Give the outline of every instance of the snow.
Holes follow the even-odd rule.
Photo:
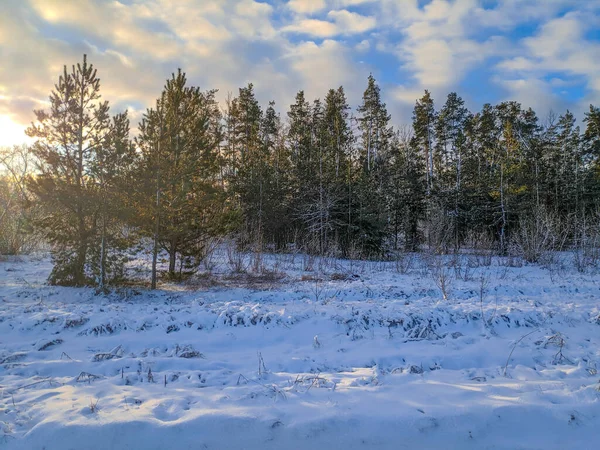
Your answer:
[[[214,260],[211,275],[204,274],[187,283],[169,284],[154,292],[135,285],[104,297],[93,290],[47,286],[45,280],[51,267],[48,258],[24,257],[0,262],[0,449],[266,449],[327,448],[596,449],[600,444],[600,279],[595,273],[579,274],[562,254],[559,269],[535,266],[509,267],[504,260],[495,258],[490,266],[480,265],[474,257],[446,258],[443,272],[448,278],[447,301],[438,287],[440,272],[430,258],[416,256],[408,273],[399,273],[395,262],[362,262],[327,259],[307,261],[307,257],[263,255],[262,264],[272,271],[255,277],[232,273],[223,251]]]

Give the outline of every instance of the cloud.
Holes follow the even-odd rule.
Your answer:
[[[522,40],[519,55],[502,60],[497,66],[503,76],[498,78],[497,82],[507,87],[509,95],[517,95],[522,98],[527,90],[523,85],[525,80],[532,86],[544,86],[545,97],[554,96],[552,87],[556,86],[556,73],[563,77],[581,79],[585,85],[588,94],[581,100],[584,104],[600,100],[600,42],[586,38],[587,32],[597,28],[600,24],[597,17],[584,14],[580,12],[570,12],[562,16],[551,20],[541,26],[534,36],[527,37]],[[531,99],[531,104],[535,105],[540,103]],[[554,81],[548,80],[550,75]]]
[[[148,14],[152,10],[153,2],[148,3],[151,7],[134,5],[129,7],[118,2],[97,2],[93,0],[79,0],[74,2],[58,0],[31,0],[31,5],[41,18],[50,24],[70,27],[75,30],[106,40],[118,47],[126,47],[139,54],[152,54],[155,58],[166,59],[174,57],[180,50],[180,44],[171,30],[150,30],[140,26],[135,20],[143,14]]]
[[[327,14],[328,18],[332,19],[337,26],[342,32],[342,33],[349,34],[363,33],[371,29],[375,28],[377,23],[375,17],[364,16],[357,13],[346,11],[348,10],[340,10],[336,11],[331,11]]]
[[[291,10],[297,13],[302,14],[311,14],[320,11],[324,9],[326,5],[325,0],[290,0],[287,5]]]
[[[334,23],[328,21],[315,19],[304,19],[299,22],[288,26],[283,29],[284,32],[289,32],[305,34],[317,37],[327,37],[334,36],[339,33],[338,28]]]
[[[283,31],[289,33],[297,33],[322,38],[333,37],[339,35],[347,35],[360,34],[374,28],[377,23],[375,18],[362,15],[344,10],[329,11],[326,18],[330,20],[312,19],[303,19],[298,22],[284,27]]]
[[[403,83],[398,92],[403,93],[397,98],[409,101],[404,93],[421,91],[428,89],[439,92],[447,91],[457,84],[469,70],[493,56],[501,53],[506,43],[500,36],[487,36],[483,39],[472,36],[473,26],[471,19],[477,10],[477,2],[473,0],[457,0],[453,2],[442,0],[434,0],[420,9],[417,1],[403,1],[397,6],[398,10],[391,9],[389,20],[398,19],[396,27],[404,38],[394,45],[380,45],[397,57],[404,72],[410,74],[412,80]],[[413,98],[410,102],[415,103]]]
[[[169,75],[180,67],[188,73],[188,81],[204,89],[219,88],[219,99],[252,81],[262,104],[274,98],[283,114],[299,89],[306,90],[308,98],[325,96],[327,89],[344,84],[352,105],[358,105],[369,72],[373,70],[382,86],[382,93],[396,123],[409,122],[412,107],[425,88],[431,91],[438,105],[449,91],[456,90],[468,100],[473,91],[472,106],[477,108],[485,101],[493,102],[508,98],[546,108],[580,107],[585,103],[600,101],[600,40],[595,32],[600,26],[600,2],[509,0],[500,2],[476,0],[249,0],[2,0],[3,13],[0,18],[0,116],[4,123],[26,124],[34,118],[31,109],[43,107],[63,65],[77,63],[85,52],[101,77],[103,97],[111,102],[114,112],[128,108],[136,121],[147,106],[152,106]]]
[[[364,52],[368,51],[371,47],[370,41],[365,39],[355,45],[355,50],[359,52]]]
[[[348,93],[356,99],[358,91],[368,76],[368,70],[354,65],[349,56],[350,50],[342,44],[333,40],[325,40],[321,45],[311,42],[306,42],[296,47],[288,57],[291,63],[291,68],[299,77],[299,86],[303,86],[309,98],[319,97],[323,98],[328,90],[343,85]]]

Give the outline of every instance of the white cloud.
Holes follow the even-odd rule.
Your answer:
[[[306,91],[308,98],[323,97],[329,89],[343,85],[349,96],[358,99],[358,92],[367,79],[368,69],[353,64],[348,54],[349,49],[339,42],[332,40],[326,40],[320,45],[313,42],[302,43],[293,49],[288,57],[293,71],[299,78],[299,86]]]
[[[360,34],[372,29],[378,24],[374,17],[365,16],[345,10],[335,10],[327,13],[328,20],[314,19],[302,19],[299,21],[283,28],[284,32],[298,33],[321,38],[333,37],[339,35],[347,35]]]
[[[364,52],[368,51],[371,47],[370,41],[365,39],[354,46],[355,50],[359,52]]]
[[[375,17],[364,16],[357,13],[346,11],[348,10],[340,10],[336,11],[330,11],[326,16],[334,21],[341,33],[346,34],[351,34],[362,33],[374,28],[375,28],[377,23]]]
[[[498,78],[498,82],[507,88],[509,94],[520,99],[529,99],[533,97],[531,93],[536,86],[540,93],[543,86],[546,97],[551,96],[553,84],[545,79],[550,75],[558,73],[565,76],[578,78],[584,83],[589,94],[582,100],[583,104],[600,101],[600,42],[587,39],[585,33],[599,25],[597,17],[578,13],[568,13],[561,17],[555,18],[542,25],[536,35],[522,39],[520,54],[512,58],[505,59],[498,64],[498,68],[504,76]],[[533,89],[529,90],[523,87],[523,79],[531,85]]]
[[[398,99],[414,103],[414,98],[410,99],[404,94],[429,89],[434,92],[446,92],[459,82],[472,67],[482,63],[491,56],[501,53],[504,43],[502,39],[492,36],[480,41],[471,36],[472,26],[470,20],[477,5],[476,0],[458,0],[451,2],[444,0],[434,0],[420,9],[416,0],[403,0],[397,7],[397,11],[390,6],[387,11],[397,14],[387,20],[398,19],[397,27],[405,37],[399,43],[391,47],[391,51],[399,58],[401,68],[406,72],[411,74],[412,79],[402,84],[399,90]],[[390,49],[389,45],[382,44],[382,47]]]
[[[311,14],[320,11],[326,7],[325,0],[290,0],[287,5],[293,11],[300,14]]]
[[[338,34],[338,27],[334,23],[327,21],[316,19],[303,19],[296,23],[288,26],[283,29],[284,32],[291,32],[304,34],[317,37],[330,37]]]
[[[540,98],[537,105],[566,105],[566,96],[559,91],[572,89],[574,81],[583,83],[586,94],[582,102],[600,102],[600,41],[586,34],[600,27],[600,2],[564,0],[511,0],[496,2],[473,0],[293,0],[288,2],[257,0],[104,0],[0,0],[4,9],[0,21],[0,116],[24,124],[33,119],[32,109],[42,107],[65,63],[72,65],[86,52],[100,73],[103,95],[117,110],[128,107],[137,117],[146,106],[152,105],[167,77],[179,67],[187,72],[189,81],[204,88],[220,88],[219,98],[252,81],[261,102],[275,99],[283,113],[297,91],[304,88],[309,98],[323,97],[328,89],[343,84],[353,105],[358,103],[370,70],[380,77],[385,98],[396,122],[408,122],[414,101],[428,88],[439,104],[451,89],[468,98],[469,91],[458,87],[474,68],[486,67],[496,76],[480,83],[497,85],[509,96],[526,104]],[[512,30],[521,24],[533,29],[526,37],[513,37]],[[369,67],[369,61],[383,61],[381,53],[388,57],[384,67]]]

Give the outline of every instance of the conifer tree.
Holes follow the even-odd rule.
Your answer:
[[[399,249],[399,237],[403,238],[403,246],[405,251],[417,251],[421,240],[420,232],[418,228],[419,222],[423,217],[425,210],[425,191],[426,187],[424,158],[422,153],[415,149],[415,145],[411,145],[412,137],[412,130],[406,126],[395,132],[392,144],[392,149],[390,187],[392,198],[390,210],[391,221],[393,228],[394,249]]]
[[[291,189],[290,194],[292,201],[290,206],[293,219],[291,223],[293,229],[301,235],[304,245],[308,237],[302,218],[302,213],[305,206],[310,203],[314,192],[314,166],[313,117],[310,105],[305,97],[304,91],[299,91],[296,96],[295,103],[291,105],[287,114],[289,123],[287,137],[287,141],[289,148],[291,168]]]
[[[381,254],[385,240],[388,220],[389,199],[386,195],[388,180],[388,162],[390,158],[393,130],[389,123],[391,118],[387,111],[386,105],[381,101],[380,88],[371,74],[368,79],[368,85],[363,95],[362,102],[358,109],[358,121],[360,134],[360,142],[359,163],[363,166],[358,179],[357,194],[358,206],[354,223],[360,238],[360,247],[365,255],[372,255]]]
[[[146,201],[141,203],[139,217],[143,219],[141,225],[149,235],[155,235],[155,253],[160,248],[169,254],[168,277],[177,277],[181,275],[184,265],[203,258],[207,239],[223,225],[222,220],[227,209],[219,176],[218,148],[222,138],[219,108],[214,98],[215,91],[202,92],[199,88],[187,86],[186,75],[180,70],[167,81],[161,97],[157,101],[156,107],[148,110],[140,123],[137,143],[142,153],[140,179],[148,180],[141,188],[141,192]],[[180,264],[178,273],[176,265],[178,256]]]
[[[275,109],[275,104],[272,100],[265,112],[261,126],[262,145],[263,149],[260,170],[263,178],[262,182],[263,196],[264,201],[261,206],[261,217],[264,228],[263,233],[266,242],[274,244],[276,248],[283,248],[288,242],[288,225],[290,221],[290,163],[288,149],[285,144],[285,134],[281,119]]]
[[[434,103],[429,91],[426,90],[422,98],[416,101],[413,113],[413,126],[414,134],[411,140],[411,144],[413,151],[422,153],[425,164],[425,183],[426,203],[425,207],[427,231],[426,229],[427,242],[430,248],[435,247],[439,244],[439,239],[435,236],[437,232],[443,233],[446,232],[445,223],[443,220],[443,210],[437,203],[437,199],[434,193],[436,175],[434,169],[435,130],[436,114],[434,107]],[[440,220],[433,221],[435,218],[439,218]]]
[[[354,202],[352,186],[354,174],[353,159],[353,150],[354,138],[350,125],[350,110],[343,87],[336,89],[330,89],[327,94],[325,100],[323,121],[324,135],[322,143],[323,147],[320,170],[322,174],[325,203],[328,205],[327,212],[332,235],[331,239],[337,250],[347,255],[352,238],[352,221]]]
[[[245,247],[251,245],[256,251],[261,251],[266,242],[267,236],[272,234],[267,225],[267,219],[272,211],[272,198],[271,191],[274,174],[271,165],[271,156],[277,141],[278,124],[274,108],[270,105],[266,117],[255,97],[253,85],[249,84],[246,88],[240,88],[238,97],[232,100],[230,110],[228,114],[228,125],[232,130],[228,135],[231,162],[237,163],[232,181],[233,192],[239,205],[242,221],[242,231],[238,243]]]
[[[434,107],[434,103],[429,91],[425,90],[423,97],[416,102],[413,112],[413,128],[414,132],[413,141],[413,146],[423,152],[426,168],[426,178],[427,194],[430,194],[434,185],[434,155],[435,133],[435,125],[436,115]]]
[[[130,131],[130,122],[126,112],[113,116],[109,125],[109,131],[98,147],[96,157],[91,165],[90,171],[97,181],[99,209],[98,213],[99,229],[97,239],[91,249],[94,255],[92,267],[97,274],[98,284],[102,290],[106,287],[107,282],[119,281],[123,276],[123,268],[125,261],[124,251],[131,246],[130,239],[126,238],[123,232],[123,225],[131,221],[132,207],[129,194],[132,184],[137,156],[129,137]]]
[[[36,224],[53,247],[53,257],[54,267],[50,276],[50,283],[81,286],[95,282],[90,271],[91,248],[98,232],[99,203],[98,198],[98,179],[92,168],[101,148],[111,131],[108,103],[101,101],[100,81],[95,70],[84,55],[83,61],[68,71],[66,65],[50,97],[50,108],[48,112],[41,110],[35,111],[37,121],[27,130],[27,134],[36,140],[32,149],[39,162],[37,175],[29,178],[29,187],[48,212]]]
[[[454,249],[457,251],[463,238],[464,219],[463,168],[466,142],[465,129],[468,118],[468,111],[463,100],[454,92],[448,95],[446,102],[438,114],[436,126],[436,163],[439,176],[439,186],[437,186],[437,194],[445,214],[450,215],[451,230],[454,236]]]
[[[591,212],[600,205],[599,196],[600,198],[600,108],[590,105],[589,111],[585,113],[583,121],[585,124],[585,129],[583,137],[583,158],[585,166],[587,167],[584,186],[583,199],[587,211]]]

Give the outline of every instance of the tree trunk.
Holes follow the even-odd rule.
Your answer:
[[[104,209],[102,219],[101,244],[100,267],[100,281],[99,286],[102,291],[105,287],[106,273],[106,212]]]
[[[173,240],[169,249],[169,275],[173,276],[175,273],[176,267],[176,261],[177,251],[176,244]]]
[[[74,269],[74,285],[81,286],[85,284],[85,266],[87,250],[87,236],[84,217],[80,207],[78,207],[78,236],[79,240],[77,250],[76,266]]]

